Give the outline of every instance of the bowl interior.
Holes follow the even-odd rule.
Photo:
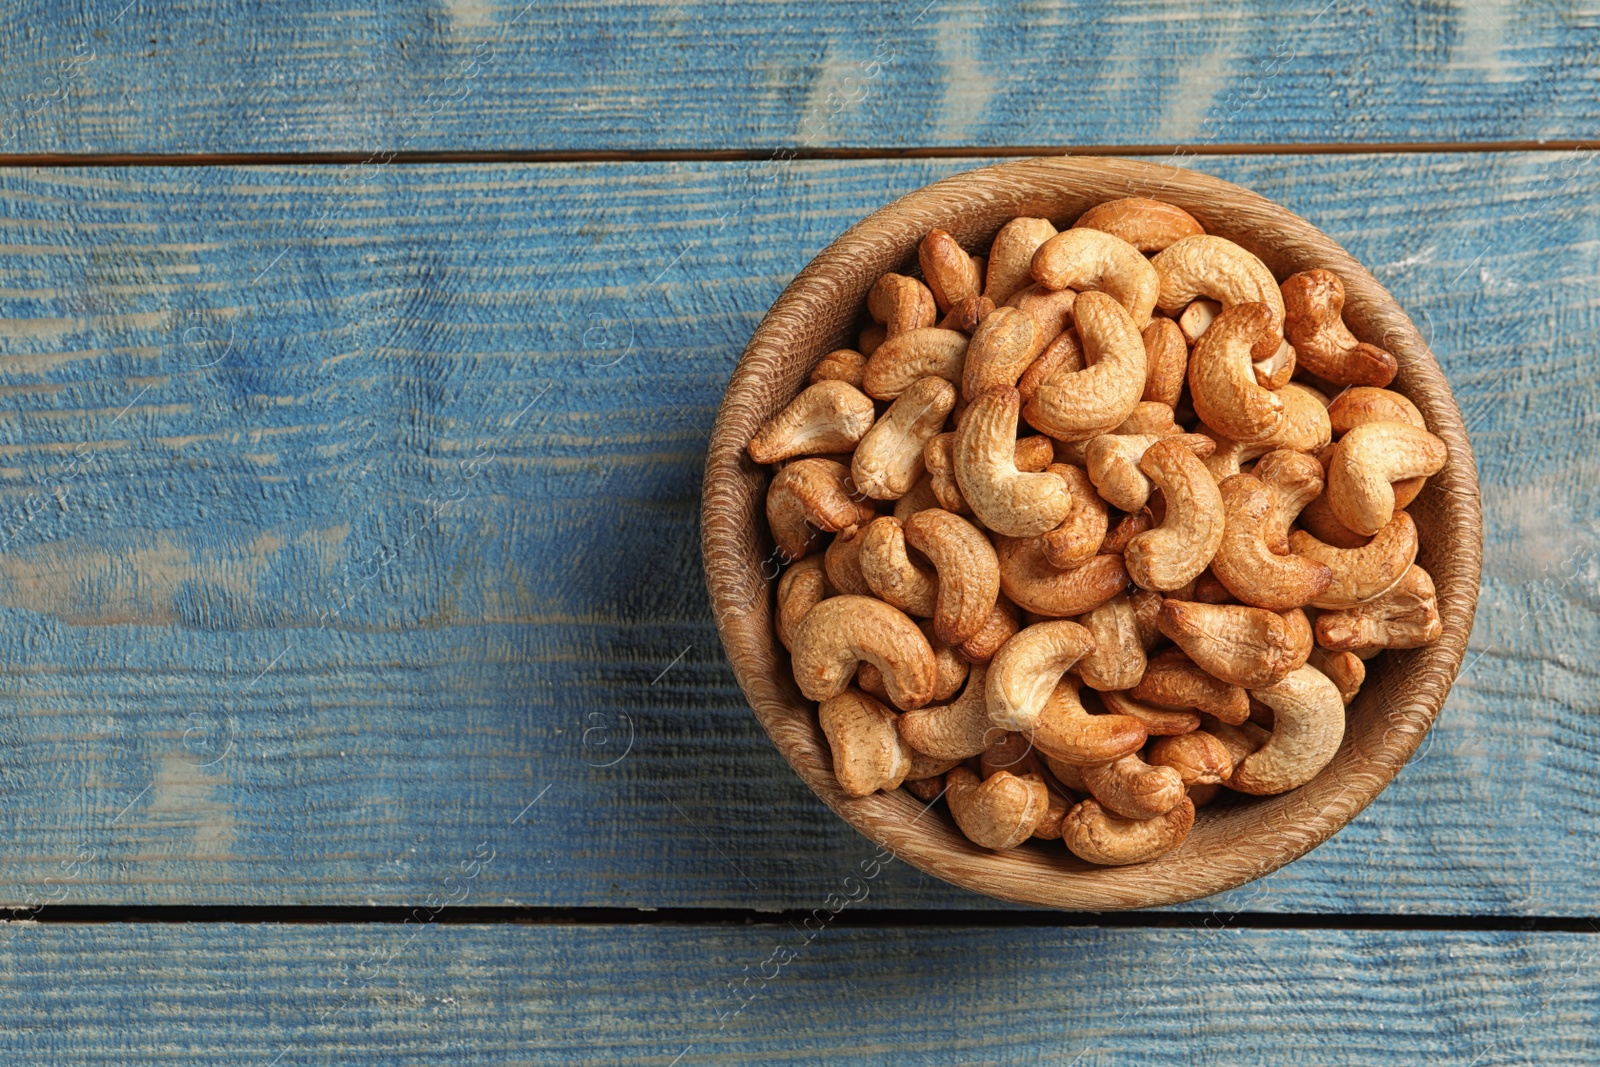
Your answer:
[[[1383,789],[1415,749],[1438,713],[1462,660],[1475,606],[1481,549],[1481,525],[1473,456],[1451,390],[1417,330],[1378,282],[1336,243],[1297,215],[1238,186],[1176,167],[1121,159],[1059,158],[1029,160],[966,172],[911,193],[864,219],[818,256],[786,289],[757,330],[734,373],[712,435],[703,500],[703,551],[714,615],[732,666],[760,721],[793,768],[822,799],[867,836],[929,874],[995,897],[1038,906],[1091,909],[1152,907],[1200,897],[1240,885],[1289,863],[1341,828]],[[838,789],[813,705],[799,694],[772,626],[773,585],[778,568],[764,525],[766,474],[743,451],[754,431],[796,395],[822,354],[853,345],[867,290],[885,271],[914,271],[918,241],[933,227],[949,230],[970,250],[983,250],[1000,227],[1016,216],[1046,217],[1063,227],[1092,205],[1123,196],[1151,196],[1182,206],[1213,232],[1257,254],[1279,277],[1319,266],[1335,271],[1346,285],[1345,320],[1358,338],[1392,351],[1401,368],[1393,386],[1416,403],[1451,452],[1448,464],[1410,507],[1421,537],[1418,562],[1434,576],[1444,633],[1430,648],[1387,652],[1369,663],[1367,682],[1348,710],[1345,740],[1333,761],[1313,782],[1282,796],[1232,800],[1200,809],[1194,830],[1182,846],[1147,864],[1105,869],[1080,861],[1057,842],[1035,841],[999,854],[967,842],[942,811],[930,811],[902,790],[853,799]]]

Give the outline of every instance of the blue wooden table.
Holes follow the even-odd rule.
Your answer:
[[[201,5],[20,0],[0,26],[0,899],[0,1062],[68,1064],[1316,1063],[1595,1063],[1600,1057],[1600,715],[1600,379],[1593,359],[1600,305],[1600,11],[1575,3],[1265,4],[745,4],[395,0],[382,8],[276,0]],[[724,384],[747,337],[784,284],[840,231],[893,196],[992,159],[1067,151],[1167,158],[1248,186],[1306,216],[1366,263],[1420,325],[1455,388],[1479,458],[1486,524],[1484,585],[1466,667],[1436,728],[1398,780],[1346,830],[1298,863],[1236,892],[1156,914],[1110,916],[1031,913],[967,894],[892,861],[819,930],[801,925],[873,851],[791,774],[755,723],[721,655],[702,588],[696,525],[704,445]]]

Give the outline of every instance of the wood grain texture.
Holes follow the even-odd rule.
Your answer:
[[[1439,713],[1464,656],[1478,591],[1482,534],[1475,465],[1449,385],[1414,325],[1376,280],[1326,235],[1296,215],[1245,189],[1198,173],[1134,159],[1032,159],[966,172],[906,195],[869,216],[817,256],[776,301],[739,360],[713,430],[704,485],[702,546],[713,613],[731,666],[758,717],[790,764],[821,798],[868,837],[919,868],[963,887],[1022,904],[1085,909],[1160,907],[1231,889],[1277,869],[1323,842],[1375,798],[1409,757]],[[789,404],[826,353],[850,345],[870,288],[885,272],[910,270],[929,231],[947,231],[973,252],[987,252],[995,233],[1015,217],[1046,217],[1063,229],[1090,208],[1125,196],[1158,197],[1194,215],[1207,231],[1253,251],[1278,279],[1321,267],[1338,273],[1345,286],[1344,318],[1357,338],[1391,351],[1401,366],[1392,387],[1419,405],[1430,428],[1449,446],[1449,459],[1411,507],[1421,545],[1418,558],[1436,584],[1443,633],[1434,645],[1372,660],[1361,692],[1349,706],[1340,750],[1314,780],[1281,795],[1210,806],[1199,813],[1183,843],[1156,858],[1127,868],[1101,867],[1070,856],[1055,842],[1030,842],[999,854],[972,843],[944,813],[928,813],[924,802],[900,790],[853,797],[840,787],[813,702],[803,698],[773,623],[772,541],[765,518],[769,469],[751,461],[746,448],[761,426]]]
[[[472,903],[814,907],[872,847],[818,802],[771,749],[722,660],[703,595],[696,518],[706,434],[737,355],[787,280],[843,230],[887,200],[963,168],[961,162],[896,163],[165,170],[0,172],[0,562],[0,832],[5,902],[410,903],[426,897],[481,842],[499,853],[473,889]],[[1334,840],[1275,875],[1199,907],[1254,910],[1593,914],[1600,848],[1575,829],[1597,817],[1593,649],[1600,638],[1600,448],[1588,422],[1600,399],[1590,352],[1600,267],[1600,178],[1585,158],[1550,155],[1216,159],[1202,165],[1307,216],[1366,264],[1419,325],[1455,389],[1477,453],[1486,514],[1485,581],[1467,665],[1436,728],[1390,790]],[[989,906],[896,864],[878,880],[870,906]],[[487,457],[469,480],[458,460]]]
[[[70,3],[27,0],[0,27],[0,152],[772,149],[782,147],[1441,142],[1588,138],[1600,119],[1593,74],[1600,42],[1593,11],[1571,2],[1528,7],[1501,0],[1373,6],[1329,0],[1241,6],[1210,0],[1177,10],[1142,0],[1090,5],[990,5],[973,0],[888,5],[849,0],[801,5],[650,2],[479,0],[360,5]]]
[[[829,927],[824,912],[807,927],[568,927],[225,925],[7,928],[0,940],[0,1001],[11,1019],[0,1037],[0,1053],[11,1063],[189,1065],[458,1064],[668,1065],[777,1063],[882,1064],[1174,1063],[1216,1065],[1477,1063],[1593,1064],[1600,999],[1595,936],[1570,934],[1098,929],[883,929]]]

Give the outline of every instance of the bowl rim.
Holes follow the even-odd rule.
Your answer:
[[[1473,452],[1448,383],[1421,334],[1380,283],[1339,244],[1289,209],[1232,183],[1177,166],[1122,158],[1069,156],[1030,159],[967,170],[915,190],[869,214],[826,247],[787,286],[758,326],[731,377],[711,435],[702,495],[702,555],[715,622],[732,669],[759,721],[792,768],[825,803],[866,837],[928,874],[979,893],[1016,903],[1064,909],[1148,908],[1183,902],[1237,887],[1291,863],[1347,825],[1396,775],[1436,719],[1464,656],[1475,610],[1481,562],[1481,517]],[[1346,285],[1345,321],[1356,335],[1391,351],[1401,366],[1393,387],[1411,398],[1449,449],[1449,462],[1411,506],[1424,544],[1419,557],[1435,580],[1444,634],[1429,648],[1388,652],[1351,707],[1340,752],[1315,780],[1289,793],[1202,809],[1190,839],[1157,860],[1124,867],[1097,867],[1078,860],[1057,843],[1036,841],[1002,854],[973,845],[902,790],[853,798],[838,788],[812,703],[798,694],[771,622],[776,573],[762,514],[768,473],[743,451],[754,431],[798,392],[817,359],[852,338],[867,287],[883,272],[914,265],[916,243],[930,228],[945,228],[971,249],[1011,216],[1039,214],[1063,222],[1094,202],[1142,194],[1190,209],[1211,232],[1229,237],[1262,257],[1280,278],[1312,265],[1334,270]],[[1251,829],[1260,831],[1241,841],[1229,836]]]

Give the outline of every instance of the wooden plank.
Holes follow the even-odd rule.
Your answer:
[[[487,904],[812,908],[871,848],[801,787],[759,731],[722,661],[704,601],[695,531],[702,446],[725,380],[762,311],[810,256],[874,206],[964,163],[802,163],[770,173],[745,164],[182,169],[0,171],[0,774],[5,903],[415,903],[479,844],[497,853],[473,900]],[[1600,846],[1576,829],[1594,824],[1596,586],[1599,382],[1590,355],[1600,243],[1600,174],[1583,159],[1535,155],[1207,159],[1206,169],[1257,188],[1323,226],[1377,272],[1433,339],[1474,432],[1487,508],[1487,567],[1472,660],[1430,742],[1385,796],[1331,843],[1269,879],[1200,906],[1234,910],[1594,914]],[[988,907],[898,864],[877,883],[872,907]]]
[[[1600,112],[1593,75],[1599,39],[1592,10],[1497,0],[1371,6],[1340,0],[1283,0],[1247,7],[1209,0],[1176,10],[1144,0],[1000,10],[976,0],[949,0],[893,6],[850,0],[801,5],[573,0],[537,7],[522,0],[414,1],[377,6],[261,4],[155,5],[111,1],[70,7],[29,0],[0,29],[1,152],[192,152],[731,149],[1044,145],[1123,145],[1521,141],[1591,138]]]
[[[825,912],[808,927],[628,927],[185,925],[12,927],[0,941],[0,1003],[11,1009],[0,1045],[9,1062],[63,1064],[454,1064],[472,1062],[581,1065],[824,1062],[844,1065],[1179,1062],[1197,1064],[1594,1063],[1600,994],[1594,936],[1577,934],[1099,929],[886,929],[829,927]]]

